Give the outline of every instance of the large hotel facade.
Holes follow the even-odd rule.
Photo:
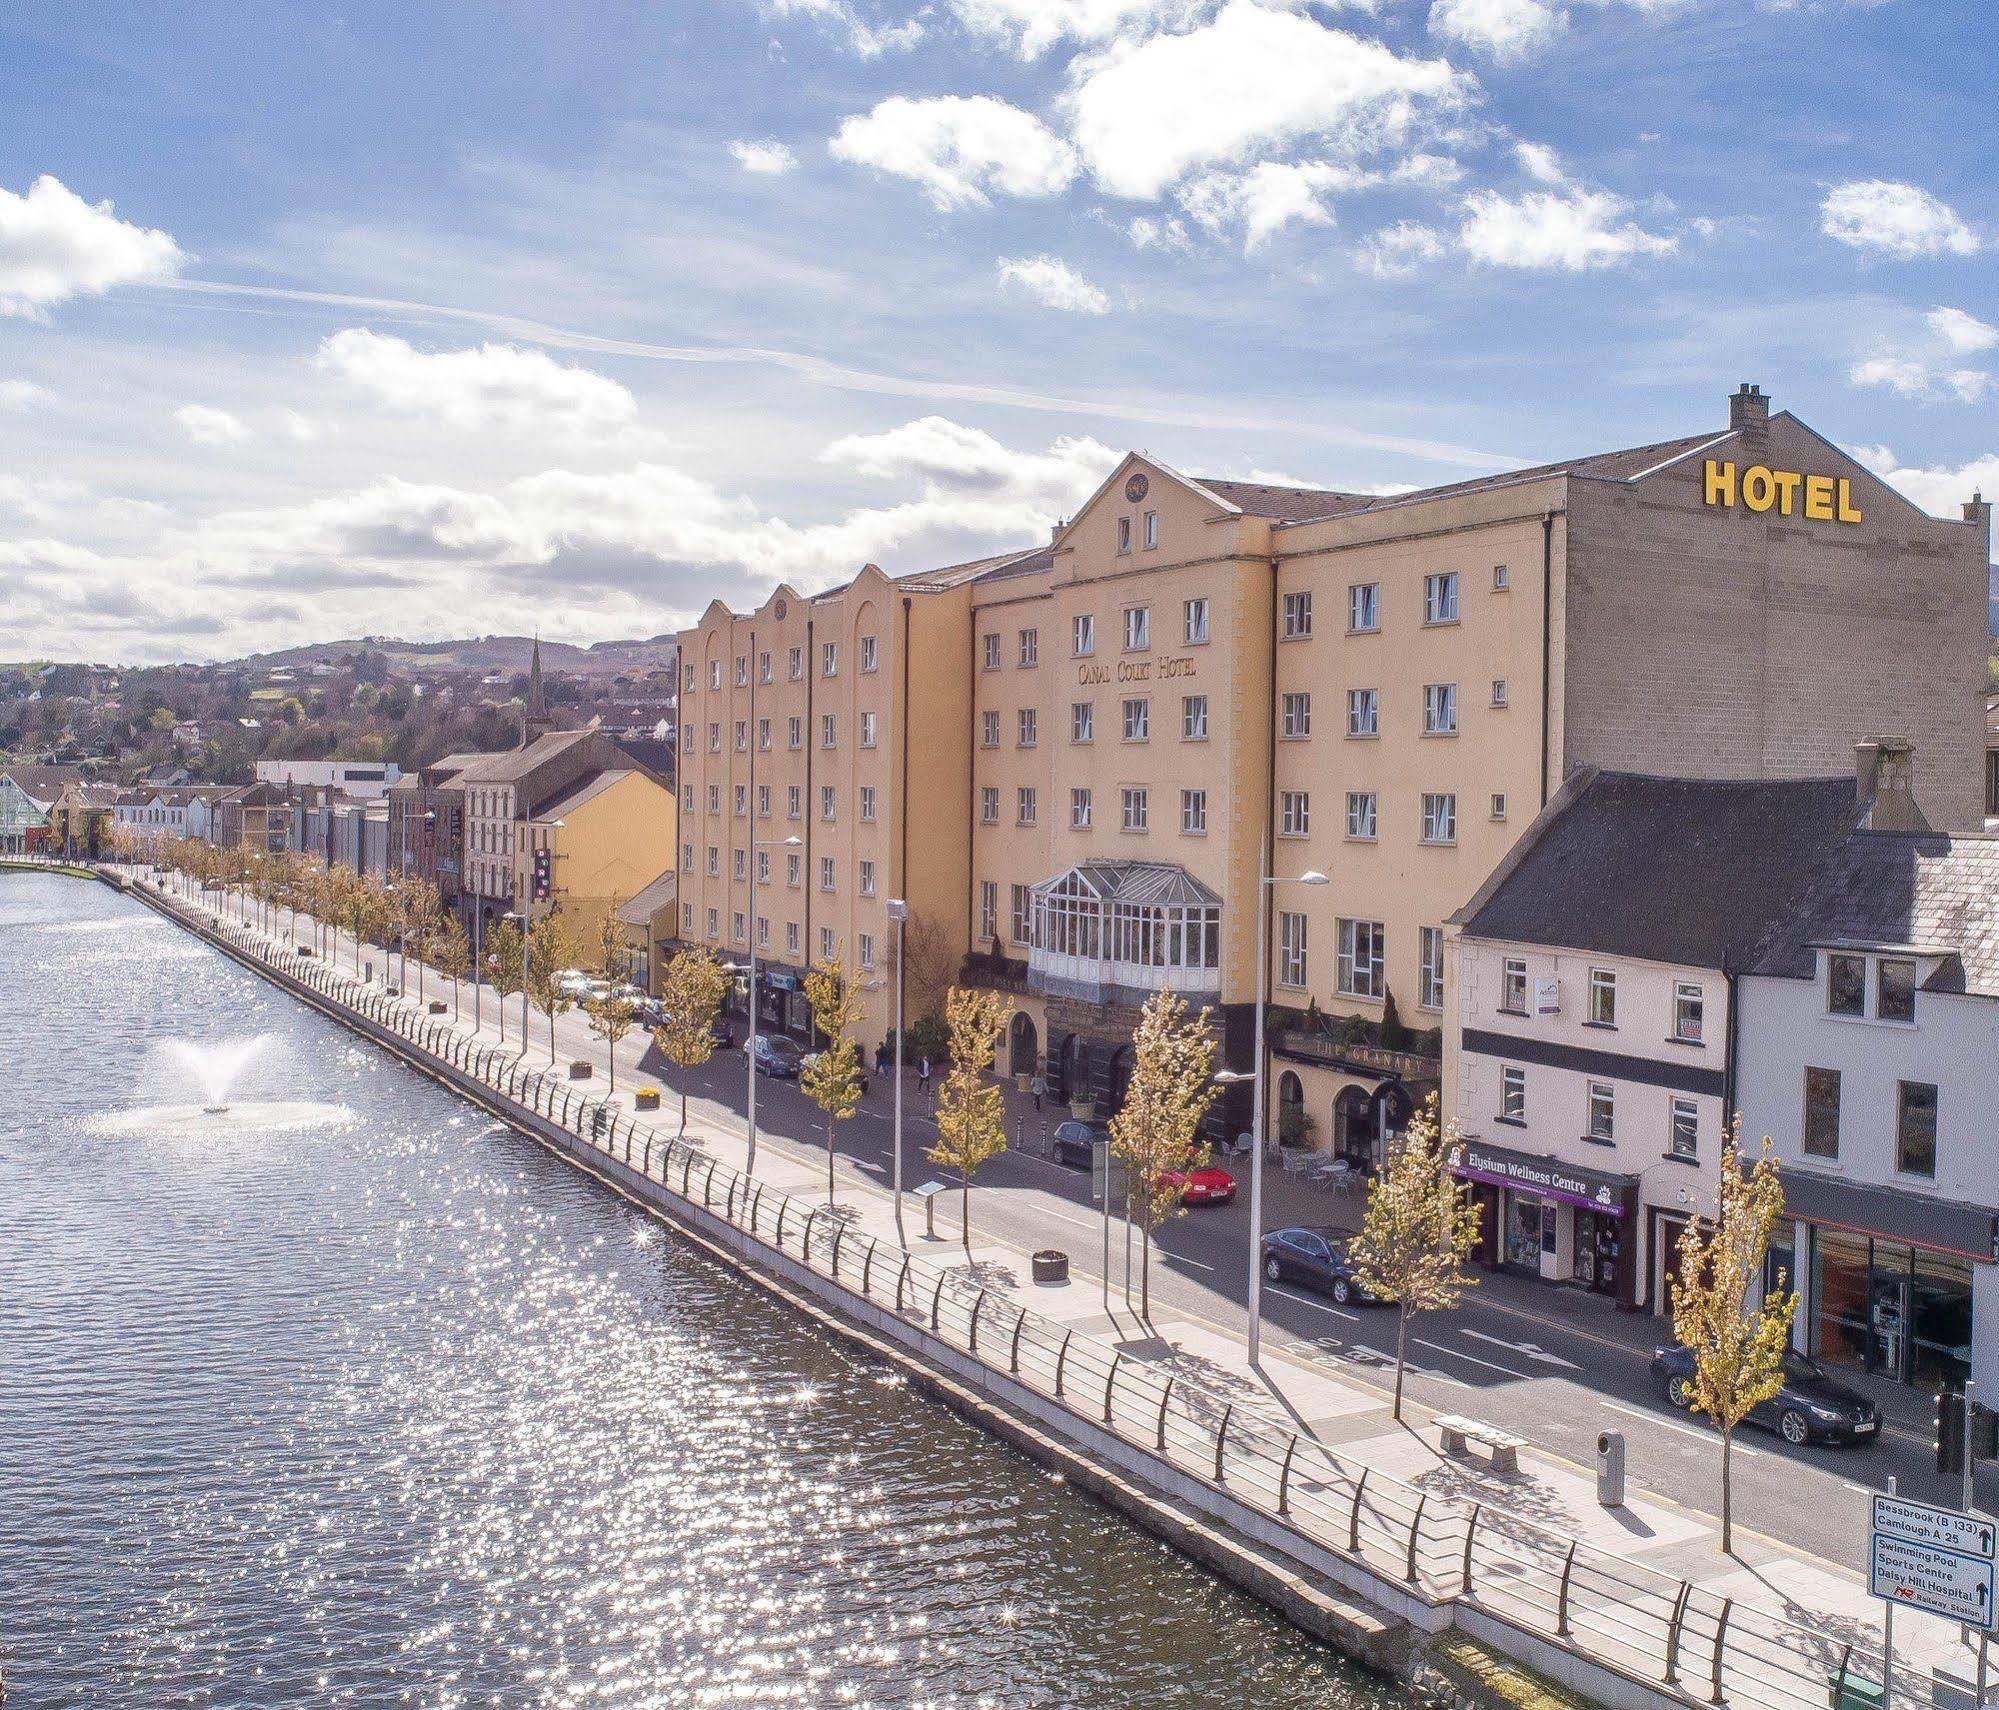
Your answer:
[[[1723,427],[1663,443],[1389,497],[1194,478],[1131,455],[1047,546],[896,580],[869,566],[844,588],[811,597],[781,586],[753,613],[713,607],[682,641],[680,938],[743,962],[756,942],[762,1020],[804,1033],[803,970],[838,955],[868,987],[863,1033],[871,1044],[893,1020],[893,898],[906,899],[919,942],[1016,998],[1002,1070],[1045,1074],[1059,1097],[1107,1112],[1120,1098],[1138,1005],[1163,985],[1213,1007],[1231,1065],[1250,1067],[1260,873],[1267,875],[1272,1130],[1371,1164],[1382,1136],[1441,1081],[1455,949],[1447,927],[1570,773],[1585,765],[1663,776],[1794,779],[1847,773],[1856,741],[1892,732],[1913,744],[1916,792],[1939,829],[1982,824],[1988,508],[1936,521],[1750,386],[1742,388]],[[1236,1088],[1219,1125],[1247,1128],[1247,1088]]]

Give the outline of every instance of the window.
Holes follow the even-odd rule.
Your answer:
[[[1037,792],[1033,786],[1022,786],[1017,791],[1017,823],[1022,826],[1034,826],[1037,822]]]
[[[1425,793],[1422,797],[1422,838],[1424,842],[1434,844],[1454,844],[1456,837],[1456,802],[1455,793]]]
[[[794,784],[787,787],[787,817],[792,820],[802,819],[802,786]]]
[[[1205,644],[1209,639],[1209,601],[1205,598],[1195,598],[1184,601],[1184,618],[1185,640],[1188,645]]]
[[[1380,588],[1378,583],[1349,585],[1349,633],[1367,633],[1379,630]]]
[[[820,934],[820,958],[822,962],[832,962],[837,954],[837,938],[833,928],[822,926]]]
[[[1702,1040],[1704,1032],[1704,992],[1700,985],[1688,982],[1680,982],[1675,985],[1673,1039],[1695,1044]]]
[[[695,728],[690,722],[681,727],[681,745],[683,752],[692,753],[695,739]]]
[[[1840,1151],[1841,1072],[1835,1069],[1807,1066],[1804,1072],[1804,1098],[1802,1132],[1802,1153],[1807,1156],[1836,1161]]]
[[[1087,744],[1093,740],[1094,720],[1094,703],[1085,701],[1072,704],[1072,743]]]
[[[1502,1100],[1499,1121],[1524,1124],[1526,1101],[1525,1074],[1524,1067],[1502,1066],[1501,1077]]]
[[[981,713],[981,746],[987,748],[998,748],[1000,740],[1000,712],[996,709],[987,709]]]
[[[877,714],[872,711],[865,711],[860,714],[860,746],[864,748],[872,748],[876,746],[877,734]]]
[[[790,679],[795,681],[804,679],[804,655],[802,647],[792,647],[788,654],[788,670]]]
[[[1305,988],[1307,983],[1307,917],[1301,913],[1279,911],[1279,951],[1278,984],[1299,990]]]
[[[1491,706],[1496,709],[1505,709],[1509,703],[1509,691],[1507,678],[1492,679],[1491,690]]]
[[[772,732],[770,719],[761,717],[758,721],[757,744],[760,752],[770,752],[772,745]]]
[[[712,721],[708,725],[709,749],[710,753],[721,753],[721,747],[720,722]]]
[[[1502,967],[1502,984],[1499,1008],[1504,1013],[1523,1016],[1527,1013],[1527,969],[1524,959],[1506,958]]]
[[[695,851],[693,843],[683,843],[682,871],[689,874],[693,874],[695,867]]]
[[[717,937],[719,933],[718,922],[718,912],[716,908],[711,907],[706,910],[706,927],[707,935],[712,938]]]
[[[791,716],[788,721],[788,747],[795,752],[803,747],[803,719],[799,716]]]
[[[1933,1083],[1898,1082],[1897,1143],[1897,1169],[1900,1173],[1934,1179],[1936,1172],[1938,1089]]]
[[[734,813],[739,817],[747,815],[747,786],[742,784],[734,785],[733,797]]]
[[[720,813],[720,784],[711,783],[708,787],[708,811],[712,814]]]
[[[860,970],[864,972],[872,971],[875,965],[874,942],[872,935],[867,933],[858,933],[857,938],[857,957]]]
[[[863,896],[874,896],[876,889],[876,867],[874,861],[865,859],[858,862],[857,877],[858,892]]]
[[[1833,1014],[1860,1016],[1865,1015],[1866,973],[1866,958],[1855,955],[1835,953],[1828,956],[1828,1009]]]
[[[1130,553],[1132,545],[1132,535],[1131,520],[1129,516],[1118,518],[1117,529],[1117,551],[1121,554]]]
[[[1309,590],[1285,593],[1282,605],[1282,637],[1287,640],[1308,639],[1312,633],[1312,596]]]
[[[1615,1143],[1615,1096],[1613,1087],[1607,1083],[1592,1082],[1588,1084],[1587,1103],[1587,1138],[1602,1143]]]
[[[1183,740],[1205,741],[1208,734],[1208,699],[1206,694],[1183,696]]]
[[[1001,638],[998,632],[987,632],[982,635],[983,668],[990,671],[997,670],[1001,667]]]
[[[838,643],[833,641],[827,641],[822,644],[822,678],[832,678],[838,675]]]
[[[793,957],[799,956],[800,951],[801,936],[799,922],[787,922],[786,929],[786,952]]]
[[[876,819],[876,786],[864,785],[859,787],[859,819],[864,823],[873,823]]]
[[[1419,929],[1419,969],[1418,1006],[1426,1010],[1441,1011],[1444,1005],[1444,932],[1440,926],[1424,926]]]
[[[1457,622],[1459,615],[1459,590],[1457,572],[1430,574],[1425,579],[1425,624],[1441,624]]]
[[[1456,684],[1431,684],[1424,687],[1424,719],[1423,734],[1428,735],[1455,735],[1458,729],[1457,693]]]
[[[682,903],[682,928],[684,933],[691,935],[694,929],[694,906],[690,903]],[[689,687],[691,690],[692,667],[688,667],[690,680]]]
[[[695,693],[696,675],[694,666],[690,663],[684,666],[683,691],[688,694]]]
[[[997,825],[999,821],[999,792],[996,787],[986,786],[981,789],[981,799],[980,822],[986,825]]]
[[[1310,825],[1309,792],[1285,789],[1280,795],[1280,835],[1288,837],[1304,837],[1309,835]]]
[[[1086,787],[1076,787],[1071,789],[1071,828],[1075,830],[1089,830],[1092,824],[1092,791]]]
[[[1182,789],[1181,796],[1181,830],[1183,834],[1204,835],[1207,829],[1206,792],[1204,788]]]
[[[1147,788],[1127,786],[1121,789],[1122,830],[1126,832],[1143,832],[1148,829],[1149,801]]]
[[[1143,651],[1149,648],[1149,606],[1139,606],[1126,609],[1123,615],[1124,625],[1124,651]]]
[[[1377,836],[1377,797],[1374,791],[1362,792],[1348,792],[1346,798],[1346,837],[1355,840],[1374,841]]]
[[[1011,938],[1018,944],[1032,944],[1033,899],[1031,887],[1016,883],[1011,886]]]
[[[836,733],[836,715],[829,713],[822,715],[821,726],[821,740],[822,748],[830,750],[837,746]]]
[[[1670,1105],[1669,1156],[1678,1159],[1695,1159],[1698,1154],[1698,1114],[1696,1102],[1692,1098],[1674,1097]]]
[[[1143,518],[1143,542],[1146,549],[1156,549],[1159,544],[1159,529],[1157,512],[1147,511]]]
[[[722,665],[720,659],[711,660],[709,674],[711,690],[718,690],[722,685]]]
[[[790,888],[798,888],[802,886],[803,856],[796,852],[788,853],[786,862],[787,884]]]
[[[732,940],[736,942],[745,942],[747,938],[747,927],[746,916],[742,911],[732,912],[731,919]]]
[[[997,939],[998,899],[998,887],[996,881],[980,881],[980,936],[989,939]]]
[[[1496,821],[1504,821],[1507,816],[1507,798],[1505,794],[1500,792],[1494,792],[1490,799],[1490,817]]]
[[[1495,592],[1506,592],[1510,586],[1509,566],[1504,563],[1494,564],[1492,571],[1492,587]]]
[[[735,720],[733,727],[734,752],[741,753],[747,752],[747,726],[745,720]]]
[[[1616,1027],[1616,974],[1610,970],[1591,968],[1589,975],[1588,1006],[1588,1020],[1591,1025],[1608,1028]]]
[[[1127,742],[1146,742],[1149,738],[1149,700],[1141,697],[1125,699],[1122,704],[1123,740]]]
[[[1017,737],[1019,746],[1025,748],[1035,747],[1037,740],[1037,710],[1033,708],[1022,708],[1017,713]]]
[[[1899,958],[1883,958],[1876,965],[1876,1018],[1909,1023],[1914,1020],[1916,967],[1913,961]]]
[[[1094,654],[1094,616],[1087,614],[1074,616],[1072,623],[1072,650],[1075,657],[1086,657]]]
[[[1338,922],[1338,990],[1344,995],[1373,999],[1381,998],[1384,987],[1385,937],[1383,925],[1376,921],[1343,919]]]
[[[771,880],[771,863],[769,851],[760,849],[756,853],[757,879],[759,884],[769,884]]]
[[[865,673],[877,672],[879,663],[878,640],[873,636],[863,636],[859,641],[860,657],[860,672]]]
[[[835,857],[821,856],[819,866],[819,889],[828,892],[835,890],[836,872]]]
[[[747,686],[748,679],[747,656],[736,656],[734,660],[734,682],[737,687]]]
[[[747,874],[747,855],[745,850],[739,848],[732,851],[733,877],[738,882],[745,881]]]
[[[836,818],[837,791],[834,785],[821,785],[821,816],[823,821],[833,822]]]
[[[1371,689],[1350,689],[1347,693],[1347,735],[1358,739],[1378,736],[1378,691]]]
[[[1287,739],[1300,739],[1309,737],[1311,729],[1311,694],[1307,691],[1289,691],[1282,696],[1281,727],[1282,735]]]

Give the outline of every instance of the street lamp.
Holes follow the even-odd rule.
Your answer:
[[[756,909],[753,877],[747,916],[748,936],[750,950],[748,1004],[747,1091],[747,1143],[745,1174],[753,1176],[757,1133],[756,1120],[758,1017]],[[794,849],[802,846],[802,839],[795,834],[782,839],[753,840],[753,849],[774,848]]]
[[[904,941],[909,908],[905,899],[889,898],[884,909],[896,928],[896,954],[895,1045],[891,1068],[893,1079],[893,1193],[894,1215],[899,1245],[907,1250],[903,1218],[903,1087],[905,971]]]
[[[1331,881],[1326,873],[1314,869],[1290,879],[1268,875],[1268,834],[1266,829],[1260,845],[1257,903],[1252,1137],[1248,1253],[1248,1305],[1247,1360],[1254,1367],[1260,1359],[1262,1259],[1262,1186],[1265,1116],[1267,973],[1267,911],[1270,890],[1279,884],[1326,885]]]
[[[521,1027],[522,1043],[520,1057],[524,1061],[529,1047],[529,991],[528,986],[532,917],[532,868],[534,851],[531,840],[534,824],[530,818],[527,828],[530,834],[527,866],[523,869],[517,882],[517,899],[520,903],[520,917],[522,924],[521,980],[523,1007]],[[563,829],[565,822],[559,818],[546,822],[544,829],[551,832]],[[551,867],[554,856],[550,850]]]

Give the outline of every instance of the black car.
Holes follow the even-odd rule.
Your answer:
[[[1782,1388],[1774,1398],[1749,1411],[1748,1422],[1770,1429],[1792,1444],[1819,1442],[1854,1444],[1876,1439],[1882,1426],[1878,1409],[1862,1395],[1833,1379],[1816,1361],[1793,1351],[1784,1357]],[[1650,1367],[1671,1405],[1683,1409],[1693,1406],[1689,1384],[1693,1369],[1692,1353],[1681,1345],[1658,1347]]]
[[[753,1052],[755,1072],[780,1079],[797,1079],[801,1068],[801,1054],[795,1042],[785,1035],[758,1033],[751,1045],[745,1047],[746,1052]]]
[[[1338,1304],[1380,1304],[1380,1298],[1363,1287],[1351,1251],[1351,1239],[1345,1232],[1329,1227],[1296,1227],[1267,1232],[1262,1239],[1264,1277],[1272,1282],[1292,1281],[1332,1297]]]
[[[1108,1140],[1108,1126],[1101,1122],[1070,1119],[1057,1124],[1051,1137],[1051,1150],[1054,1161],[1067,1167],[1088,1170],[1093,1167],[1093,1146],[1099,1141]]]

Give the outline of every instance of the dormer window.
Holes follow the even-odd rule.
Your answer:
[[[1863,1017],[1866,1012],[1866,957],[1842,953],[1833,953],[1827,958],[1828,978],[1828,1011],[1833,1014]]]
[[[1877,962],[1877,976],[1875,1014],[1877,1019],[1907,1023],[1914,1021],[1916,974],[1916,965],[1913,960],[1902,958],[1883,958]]]

